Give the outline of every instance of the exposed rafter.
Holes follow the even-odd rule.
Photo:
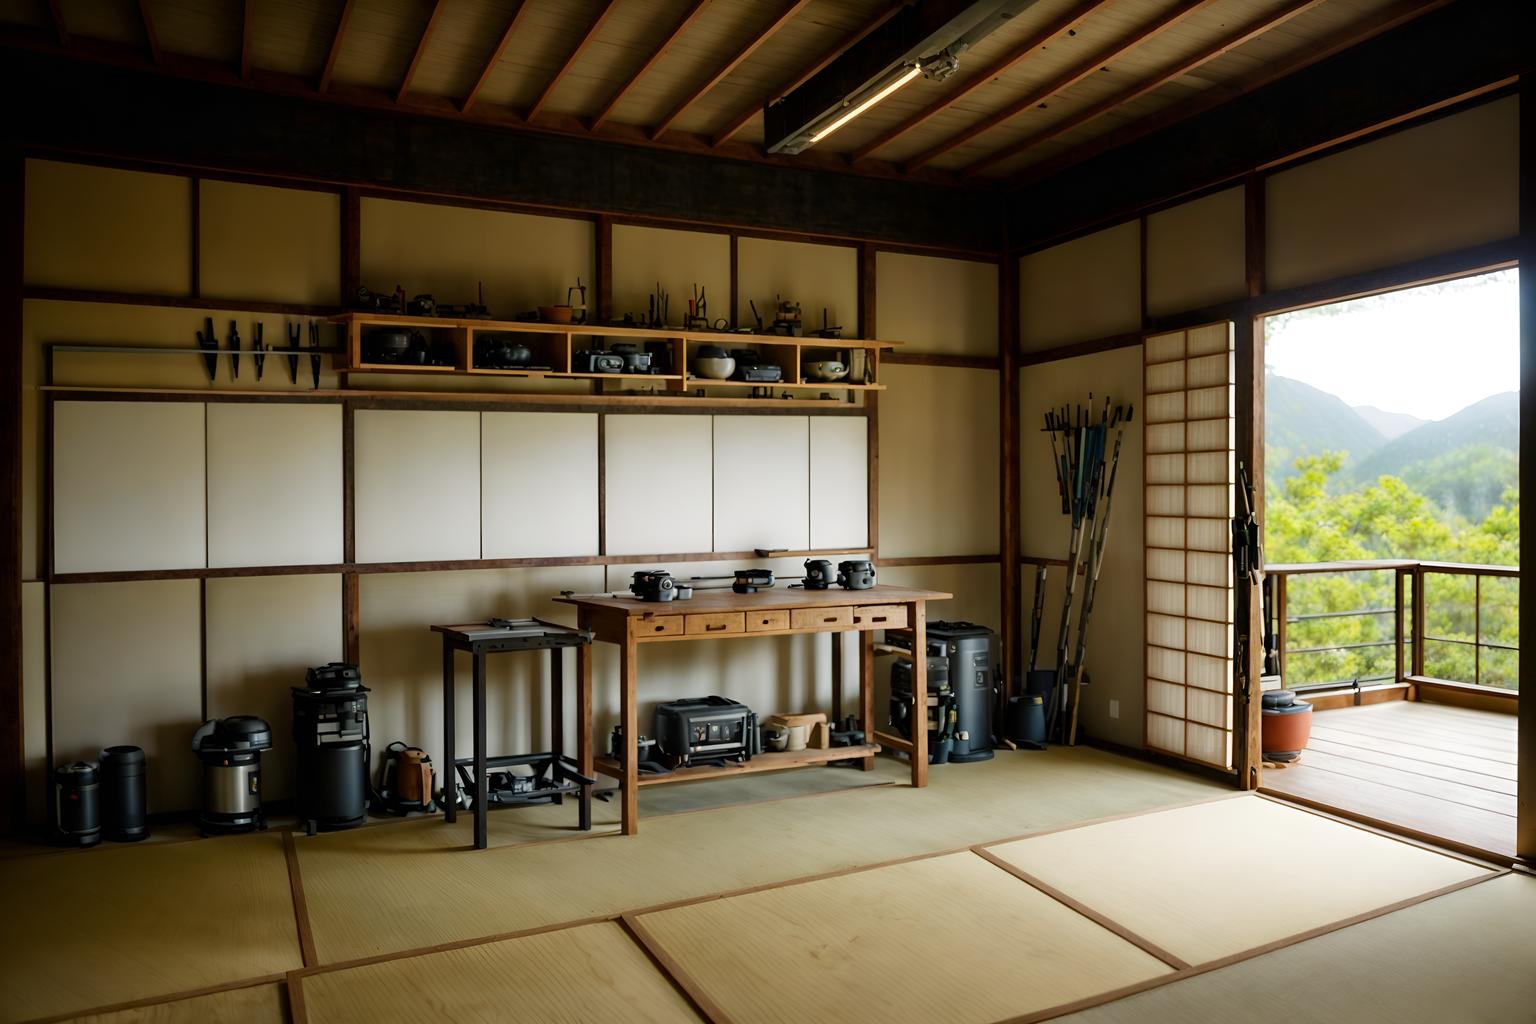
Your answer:
[[[1108,136],[1091,140],[1067,152],[1025,170],[1012,184],[1022,184],[1057,173],[1061,170],[1248,94],[1449,4],[1455,0],[1401,0],[1393,6],[1365,16],[1328,37],[1327,45],[1305,45],[1288,58],[1267,63],[1253,73],[1235,81],[1212,86],[1186,102],[1118,128]]]
[[[354,5],[354,0],[344,0],[343,5],[329,51],[317,87],[318,92],[327,92],[341,50]]]
[[[768,105],[799,88],[885,23],[907,5],[910,0],[898,0],[866,23],[853,34],[840,41],[769,96],[764,105],[754,104],[746,108],[711,138],[711,147],[718,147],[733,137]]]
[[[711,0],[696,0],[661,43],[635,72],[609,99],[591,122],[591,126],[594,131],[600,128],[623,98],[636,84],[669,50],[709,3]]]
[[[910,132],[978,89],[991,84],[1000,76],[1098,10],[1108,5],[1112,0],[1085,0],[1029,36],[984,70],[968,78],[964,84],[948,92],[922,111],[855,150],[849,157],[856,163]]]
[[[1125,36],[1025,96],[914,158],[905,165],[910,170],[916,169],[1023,113],[1119,59],[1137,46],[1154,37],[1215,1],[1213,0],[1185,0],[1153,21]]]
[[[1161,73],[1109,97],[1051,125],[1015,144],[981,158],[966,167],[964,173],[966,177],[971,177],[1092,121],[1174,81],[1287,21],[1321,4],[1325,0],[1293,0],[1289,4],[1251,22],[1240,29],[1183,60]]]
[[[568,56],[561,66],[549,80],[526,112],[525,117],[529,122],[536,118],[555,89],[593,39],[615,7],[617,0],[606,0],[586,30],[578,44]]]
[[[244,0],[243,9],[240,55],[240,77],[247,80],[250,76],[251,66],[251,51],[256,0]]]
[[[396,103],[402,102],[408,94],[411,84],[420,62],[435,29],[439,18],[447,5],[447,0],[436,0],[431,12],[419,38],[411,59],[405,72],[396,95]]]
[[[146,46],[152,61],[157,65],[161,64],[163,59],[148,0],[138,0],[138,6],[146,42]]]
[[[808,4],[810,0],[792,0],[778,16],[673,108],[649,133],[651,140],[657,140],[693,105],[722,81],[754,52],[787,24]]]
[[[460,112],[467,112],[477,99],[480,92],[501,58],[528,6],[526,0],[517,0],[501,38],[487,60],[470,91],[460,105]]]

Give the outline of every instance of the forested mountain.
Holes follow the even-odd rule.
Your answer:
[[[1430,421],[1408,414],[1383,410],[1373,406],[1366,405],[1353,407],[1358,414],[1388,440],[1394,439]]]
[[[1387,442],[1384,435],[1338,397],[1300,381],[1266,373],[1265,387],[1266,477],[1271,487],[1276,486],[1294,472],[1296,458],[1330,451],[1347,453],[1346,466],[1353,465]]]

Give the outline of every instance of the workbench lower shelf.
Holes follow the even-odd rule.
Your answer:
[[[720,777],[781,770],[836,761],[861,759],[879,753],[881,749],[879,743],[864,744],[789,752],[770,752],[754,755],[750,761],[740,763],[732,762],[722,766],[698,766],[678,768],[664,775],[639,775],[637,781],[640,786],[696,781]],[[623,769],[612,757],[597,758],[594,765],[596,773],[623,780]]]

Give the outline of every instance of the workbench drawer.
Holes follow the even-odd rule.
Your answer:
[[[659,616],[643,617],[636,621],[634,627],[635,635],[639,637],[684,635],[685,629],[685,617],[681,615],[657,615]]]
[[[745,632],[744,612],[726,613],[710,613],[690,614],[686,616],[686,634],[691,635],[715,635]]]
[[[858,629],[881,629],[904,628],[908,625],[908,608],[904,605],[857,606],[854,610],[854,624]]]
[[[766,610],[746,614],[746,632],[780,631],[790,629],[790,614],[788,610]]]
[[[842,607],[810,608],[795,609],[791,610],[791,626],[796,629],[824,629],[851,628],[853,624],[853,607]]]

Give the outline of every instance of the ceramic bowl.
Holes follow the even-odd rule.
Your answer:
[[[541,321],[552,323],[567,324],[572,322],[573,316],[573,307],[568,305],[556,305],[552,306],[538,306],[538,313]]]
[[[728,355],[723,357],[699,357],[694,360],[694,371],[699,377],[717,380],[728,380],[736,370],[736,360]]]
[[[821,360],[802,363],[802,371],[805,378],[814,381],[824,381],[828,382],[840,380],[848,374],[848,368],[846,364],[837,360]]]

